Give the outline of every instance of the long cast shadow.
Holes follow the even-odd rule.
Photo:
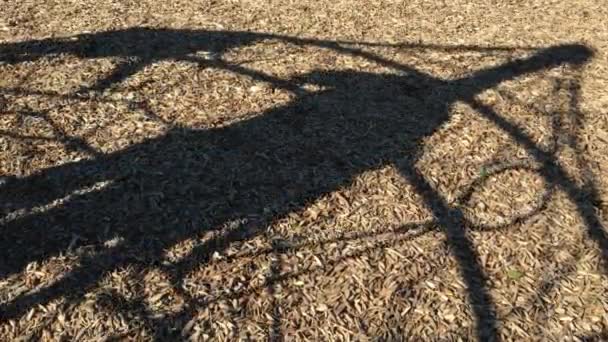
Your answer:
[[[592,50],[580,45],[568,45],[545,48],[530,57],[479,71],[461,79],[443,80],[353,47],[335,42],[244,32],[218,32],[135,29],[96,33],[67,38],[0,45],[0,62],[19,63],[60,54],[72,54],[82,58],[118,57],[123,60],[114,71],[80,91],[102,91],[127,78],[149,64],[163,60],[179,60],[231,71],[298,93],[298,98],[288,105],[269,110],[253,118],[223,128],[204,130],[176,128],[161,137],[148,140],[118,152],[43,170],[29,177],[14,180],[1,187],[0,200],[13,203],[19,209],[33,208],[102,182],[108,183],[103,189],[72,196],[62,204],[46,211],[5,220],[0,235],[1,276],[7,276],[22,271],[27,264],[60,254],[77,235],[79,244],[96,245],[99,253],[81,258],[81,265],[66,277],[35,293],[23,295],[3,306],[0,315],[3,319],[15,318],[33,306],[63,295],[77,296],[97,282],[103,274],[126,264],[159,262],[165,250],[185,239],[211,232],[214,236],[194,249],[189,257],[171,266],[170,272],[176,284],[196,267],[233,242],[250,238],[260,233],[274,220],[306,205],[322,195],[348,185],[357,174],[393,163],[412,184],[434,214],[436,224],[443,230],[458,262],[477,324],[477,335],[480,340],[498,339],[495,309],[477,253],[465,230],[467,225],[460,211],[451,207],[416,168],[420,141],[449,119],[450,106],[457,101],[467,102],[509,134],[542,164],[541,173],[546,180],[561,187],[575,204],[585,220],[589,234],[601,248],[606,260],[608,239],[584,189],[577,186],[555,160],[555,156],[542,150],[520,129],[474,98],[480,92],[522,75],[567,64],[580,65],[591,59]],[[279,39],[289,43],[316,46],[367,59],[401,71],[402,76],[361,72],[316,71],[285,81],[261,72],[225,62],[218,56],[232,48],[266,39]],[[299,85],[304,83],[319,85],[325,90],[315,93],[302,92]],[[122,244],[109,248],[103,247],[103,241],[116,236],[122,237]],[[191,312],[174,319],[184,324]]]

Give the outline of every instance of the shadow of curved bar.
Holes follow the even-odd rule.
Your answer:
[[[460,210],[451,207],[415,167],[420,142],[450,118],[449,108],[456,101],[467,102],[528,150],[542,164],[541,173],[548,182],[562,187],[585,220],[589,234],[602,249],[605,262],[608,244],[604,229],[589,202],[589,195],[577,186],[551,155],[542,151],[523,130],[501,117],[491,108],[475,100],[476,95],[503,82],[526,74],[564,65],[582,65],[593,56],[593,51],[582,45],[563,45],[537,50],[532,56],[475,72],[461,79],[446,81],[357,48],[346,46],[359,43],[297,38],[266,33],[133,28],[124,30],[84,34],[66,38],[0,44],[0,62],[15,64],[61,54],[70,54],[82,58],[114,57],[125,60],[111,73],[83,91],[101,91],[129,77],[147,65],[163,60],[180,60],[230,71],[295,92],[298,83],[304,81],[322,86],[329,90],[313,94],[301,94],[291,103],[227,127],[205,130],[174,129],[161,137],[148,140],[117,152],[42,170],[31,176],[9,182],[1,187],[0,200],[18,202],[21,208],[32,208],[103,181],[112,183],[100,190],[74,196],[61,206],[4,222],[0,232],[0,274],[5,276],[22,271],[29,262],[44,260],[65,250],[66,237],[76,234],[89,242],[103,240],[100,229],[125,239],[121,246],[104,250],[98,242],[99,254],[83,259],[80,266],[64,278],[36,293],[25,294],[2,306],[0,316],[4,320],[18,317],[37,304],[43,304],[59,296],[71,295],[76,299],[108,272],[122,265],[141,262],[142,255],[152,262],[160,258],[164,250],[183,240],[243,218],[255,218],[236,229],[219,232],[215,238],[196,248],[185,262],[173,265],[174,282],[230,243],[259,235],[270,222],[308,204],[312,200],[349,184],[355,175],[393,163],[415,187],[433,213],[436,225],[446,234],[448,243],[459,263],[477,325],[477,335],[480,340],[498,340],[496,313],[479,257],[466,233],[466,223]],[[362,72],[316,71],[291,80],[284,80],[217,59],[200,58],[196,53],[202,51],[220,55],[228,50],[267,39],[280,40],[288,43],[326,48],[341,53],[359,57],[402,71],[403,76]],[[390,46],[421,49],[508,51],[506,47],[467,47],[408,44]],[[162,192],[162,199],[157,201],[146,197],[150,191]],[[411,97],[398,96],[407,91]]]

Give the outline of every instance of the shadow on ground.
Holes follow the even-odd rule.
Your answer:
[[[101,91],[129,77],[147,65],[163,60],[187,61],[209,67],[230,70],[296,93],[298,98],[287,105],[269,110],[253,118],[222,128],[203,130],[177,128],[160,137],[142,142],[121,151],[42,170],[32,176],[11,180],[1,186],[0,201],[13,203],[15,211],[45,204],[101,182],[108,182],[108,186],[86,193],[75,194],[62,204],[45,211],[5,220],[0,232],[0,274],[4,277],[23,271],[28,262],[40,261],[65,251],[74,234],[89,244],[97,242],[98,252],[81,260],[81,265],[66,277],[37,292],[25,294],[1,306],[0,317],[4,320],[20,317],[32,307],[63,295],[77,300],[106,273],[124,265],[159,262],[166,248],[207,231],[216,230],[215,238],[198,247],[183,261],[166,267],[177,289],[184,275],[233,242],[248,239],[261,233],[274,220],[305,206],[318,197],[348,185],[357,174],[393,163],[421,195],[435,217],[434,226],[443,231],[460,266],[460,273],[468,288],[468,298],[475,316],[479,340],[498,339],[495,308],[487,287],[487,280],[474,247],[466,234],[467,223],[460,211],[449,206],[446,201],[415,168],[420,141],[449,119],[449,107],[456,101],[466,102],[506,132],[535,158],[546,181],[564,191],[584,218],[589,235],[600,247],[606,257],[608,241],[593,206],[596,191],[593,186],[580,188],[558,164],[554,155],[541,149],[525,132],[476,99],[476,95],[503,82],[526,74],[564,65],[582,65],[592,57],[592,51],[583,45],[564,45],[535,50],[531,56],[491,68],[479,70],[462,79],[442,80],[343,43],[246,32],[179,31],[136,28],[127,30],[95,33],[62,39],[52,39],[0,45],[0,62],[16,64],[61,54],[72,54],[82,58],[119,57],[123,60],[115,71],[82,91]],[[228,49],[268,39],[276,39],[299,45],[312,45],[368,59],[398,70],[400,75],[336,71],[312,72],[287,81],[223,61],[220,56]],[[193,303],[189,309],[176,316],[153,322],[158,339],[170,338],[170,325],[185,324],[196,308]],[[123,239],[117,246],[105,248],[102,242],[117,235]],[[311,93],[300,87],[304,83],[322,86],[324,91]],[[277,324],[271,334],[279,336],[281,327]],[[408,48],[429,48],[409,44]],[[196,55],[206,50],[206,58]]]

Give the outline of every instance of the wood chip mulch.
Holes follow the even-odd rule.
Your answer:
[[[153,1],[6,1],[0,3],[0,341],[305,340],[325,341],[474,340],[608,341],[608,7],[604,0],[474,1],[466,0],[416,1]]]

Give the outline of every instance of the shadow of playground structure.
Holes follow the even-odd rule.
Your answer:
[[[475,72],[461,79],[443,80],[343,43],[246,32],[188,31],[136,28],[82,35],[67,39],[52,39],[0,45],[0,61],[15,64],[60,54],[72,54],[82,58],[119,57],[122,61],[114,72],[84,90],[101,91],[126,78],[152,63],[162,60],[187,61],[209,67],[229,70],[298,93],[297,100],[227,127],[205,130],[175,128],[162,137],[151,139],[117,152],[42,170],[31,176],[11,181],[1,187],[0,201],[17,203],[18,209],[34,208],[104,181],[111,181],[104,189],[75,195],[60,206],[7,221],[0,228],[0,275],[4,277],[22,271],[27,264],[64,252],[74,233],[90,243],[98,241],[99,253],[83,257],[81,265],[65,277],[35,293],[24,294],[0,307],[0,317],[4,320],[18,317],[34,306],[66,294],[76,299],[108,272],[125,265],[160,261],[164,250],[179,242],[212,230],[218,231],[214,238],[197,247],[189,257],[167,268],[177,289],[182,277],[233,242],[250,238],[260,233],[274,220],[306,205],[318,197],[348,185],[357,174],[393,163],[421,195],[434,214],[436,225],[445,233],[450,247],[459,262],[461,274],[468,288],[468,298],[477,323],[477,336],[483,340],[497,339],[496,313],[476,251],[465,232],[467,223],[460,211],[450,207],[442,197],[415,168],[420,141],[449,119],[449,107],[456,101],[466,102],[506,132],[532,155],[541,166],[541,174],[548,183],[560,187],[576,205],[590,236],[601,248],[606,262],[608,240],[592,204],[597,195],[594,187],[580,188],[558,164],[555,156],[536,145],[526,133],[474,98],[480,92],[525,74],[565,65],[582,65],[592,57],[591,49],[580,45],[562,45],[539,50],[532,56]],[[368,59],[399,71],[399,75],[348,71],[317,71],[286,80],[214,58],[197,57],[197,51],[211,51],[218,56],[229,49],[267,39],[275,39],[294,44],[316,46]],[[195,308],[190,311],[155,323],[160,340],[171,324],[185,324]],[[322,92],[306,93],[299,85],[305,83],[323,86]],[[109,249],[102,242],[114,236],[123,237],[122,243]],[[244,223],[230,229],[219,229],[234,221]]]

